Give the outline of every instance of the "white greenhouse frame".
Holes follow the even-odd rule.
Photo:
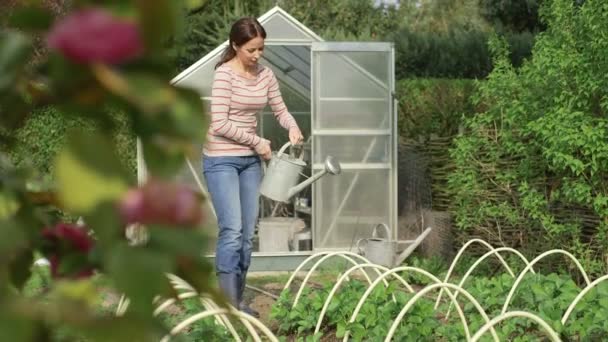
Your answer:
[[[283,10],[277,6],[258,18],[267,31],[265,64],[271,67],[281,84],[281,92],[299,96],[299,101],[311,106],[308,112],[292,109],[287,99],[288,108],[299,123],[303,115],[310,116],[310,128],[302,127],[305,134],[309,133],[311,138],[310,163],[312,173],[322,168],[327,147],[335,154],[335,142],[344,141],[344,145],[351,145],[350,160],[344,160],[336,156],[341,161],[343,173],[337,176],[327,176],[312,185],[312,202],[311,218],[313,245],[313,251],[270,253],[254,252],[251,270],[293,270],[302,261],[314,253],[355,250],[354,241],[346,243],[346,234],[351,228],[353,240],[370,237],[375,224],[386,223],[391,229],[392,240],[397,238],[397,108],[394,93],[395,86],[394,69],[394,48],[392,43],[376,42],[327,42]],[[201,99],[208,104],[213,74],[213,67],[227,45],[227,40],[171,80],[172,84],[197,90],[201,93]],[[341,63],[337,69],[349,71],[348,75],[351,80],[365,80],[369,85],[357,91],[364,92],[375,86],[377,96],[345,97],[322,95],[319,85],[332,82],[322,78],[332,72],[328,66],[324,72],[319,64],[324,55]],[[334,101],[334,108],[327,104],[327,111],[333,114],[336,108],[346,111],[341,116],[359,110],[358,116],[349,119],[356,124],[326,128],[318,125],[323,111],[323,101]],[[178,178],[197,187],[206,195],[206,189],[199,156],[196,160],[186,160],[184,171]],[[146,178],[146,170],[140,143],[137,147],[138,179],[142,183]],[[362,127],[355,127],[360,118],[380,124],[361,123]],[[264,133],[264,115],[269,113],[263,113],[258,129]],[[336,234],[341,238],[340,243],[331,242]],[[352,216],[342,215],[347,207]],[[347,204],[356,196],[355,204]],[[317,212],[323,213],[324,217],[318,217]],[[375,191],[375,198],[368,198]],[[380,72],[369,72],[372,68]],[[328,217],[329,213],[334,213],[334,217]],[[278,65],[285,62],[287,66]],[[273,143],[274,149],[279,148]]]

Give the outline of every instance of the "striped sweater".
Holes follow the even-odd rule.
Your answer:
[[[287,129],[297,125],[296,121],[288,111],[280,93],[278,81],[270,68],[260,65],[258,67],[258,73],[255,79],[246,78],[240,75],[229,65],[224,64],[216,69],[212,89],[212,95],[210,112],[211,120],[203,153],[208,156],[246,156],[255,155],[254,147],[263,140],[256,133],[258,114],[268,103],[281,126]]]

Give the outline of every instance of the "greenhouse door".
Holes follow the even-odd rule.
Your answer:
[[[313,171],[323,170],[326,156],[334,156],[341,162],[342,174],[335,176],[325,176],[313,185],[313,245],[316,250],[336,250],[353,249],[358,239],[370,237],[374,226],[385,222],[391,229],[391,235],[395,239],[397,216],[396,204],[397,170],[396,117],[394,99],[394,53],[392,43],[370,43],[314,42],[311,50],[312,116],[311,123]]]

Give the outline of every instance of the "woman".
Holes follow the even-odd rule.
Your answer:
[[[262,178],[260,157],[265,160],[271,159],[270,142],[256,135],[257,115],[268,103],[281,126],[288,130],[290,142],[294,144],[299,143],[304,139],[295,119],[288,111],[282,99],[277,80],[271,69],[259,64],[264,48],[265,30],[255,18],[242,18],[234,23],[230,33],[229,44],[216,67],[212,89],[211,112],[211,121],[203,154],[203,169],[211,199],[218,218],[219,233],[216,251],[216,272],[218,276],[219,286],[233,305],[243,311],[257,316],[257,313],[242,303],[242,299],[247,272],[250,264],[252,249],[252,239],[258,214],[259,186]]]

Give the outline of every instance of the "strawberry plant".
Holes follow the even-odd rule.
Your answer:
[[[608,284],[602,283],[588,293],[579,303],[565,326],[561,324],[562,317],[576,296],[582,290],[569,275],[554,274],[531,274],[526,275],[512,298],[509,309],[526,311],[536,314],[548,323],[553,329],[564,337],[573,340],[593,340],[608,338],[608,298]],[[355,306],[369,285],[356,279],[352,279],[341,287],[332,300],[323,320],[322,334],[343,338],[347,331],[353,341],[381,340],[387,335],[389,327],[402,309],[414,294],[408,292],[395,280],[386,287],[379,285],[373,290],[353,322],[349,323]],[[452,306],[450,315],[446,315],[451,304],[446,295],[436,311],[434,307],[435,295],[421,298],[409,309],[396,330],[394,338],[400,341],[461,341],[465,339],[464,329],[459,316]],[[296,306],[291,310],[292,301],[290,291],[285,291],[273,308],[273,318],[278,321],[280,332],[287,334],[293,333],[299,336],[311,336],[323,305],[334,283],[329,283],[320,288],[306,288]],[[465,289],[477,299],[490,318],[498,316],[501,312],[505,300],[516,280],[506,273],[493,277],[473,277],[465,283]],[[544,334],[533,321],[521,318],[512,318],[495,326],[496,333],[502,340],[517,341],[536,341],[543,338]],[[475,307],[461,294],[458,298],[472,335],[486,323]],[[491,335],[487,334],[481,339],[491,341]]]
[[[189,326],[186,332],[175,337],[183,341],[201,341],[205,340],[218,341],[232,341],[233,337],[228,332],[228,331],[216,323],[214,317],[209,317],[198,321]],[[173,327],[189,317],[195,314],[205,311],[206,309],[201,303],[199,298],[189,298],[177,302],[172,310],[164,312],[159,316],[168,328]]]

